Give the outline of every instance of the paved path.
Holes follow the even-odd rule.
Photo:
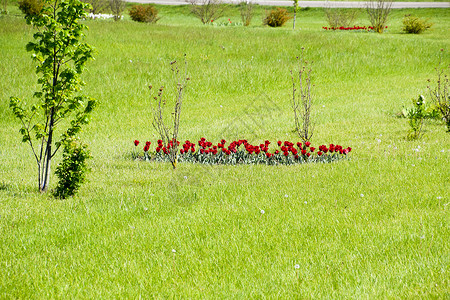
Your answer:
[[[324,7],[328,6],[338,8],[364,8],[366,2],[350,1],[332,1],[328,2],[324,1],[299,1],[299,7]],[[392,8],[450,8],[450,2],[393,2]],[[165,5],[185,5],[190,4],[184,0],[126,0],[124,1],[139,3],[151,3]],[[270,6],[292,6],[294,1],[276,0],[252,0],[253,3],[261,5]],[[236,4],[242,1],[240,0],[221,0],[225,3],[231,3]]]

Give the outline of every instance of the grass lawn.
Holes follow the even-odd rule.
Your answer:
[[[83,92],[101,101],[91,123],[83,129],[82,138],[89,143],[93,156],[89,181],[74,198],[58,200],[37,191],[37,168],[28,145],[22,143],[18,131],[20,125],[8,106],[10,95],[32,100],[31,95],[37,88],[34,66],[25,48],[34,31],[25,22],[16,8],[11,6],[10,14],[0,18],[0,298],[307,298],[450,298],[450,136],[441,122],[426,121],[423,139],[407,142],[408,120],[394,116],[420,94],[427,96],[427,79],[433,78],[442,47],[444,64],[450,64],[449,37],[450,15],[446,9],[393,10],[386,33],[350,32],[329,32],[321,29],[327,26],[322,9],[307,9],[297,15],[297,30],[292,30],[292,21],[282,28],[261,27],[262,7],[249,26],[204,26],[189,13],[189,7],[158,6],[162,19],[155,25],[132,23],[127,16],[123,22],[88,21],[87,41],[97,49],[96,60],[89,63],[83,78],[86,82]],[[170,84],[169,62],[187,55],[190,80],[184,101],[179,139],[195,141],[202,137],[217,142],[221,139],[245,138],[254,143],[282,140],[296,141],[290,102],[291,87],[290,73],[303,46],[308,60],[313,61],[315,128],[314,145],[333,143],[354,148],[349,159],[329,164],[306,164],[291,166],[242,165],[236,166],[211,166],[181,163],[174,172],[167,163],[149,163],[130,159],[134,139],[153,141],[152,150],[158,137],[151,125],[151,111],[148,87]],[[401,33],[403,15],[411,13],[429,19],[435,25],[421,36]],[[239,10],[234,8],[216,23],[239,22]],[[357,25],[369,25],[365,13],[361,13]],[[51,188],[57,186],[54,175]]]

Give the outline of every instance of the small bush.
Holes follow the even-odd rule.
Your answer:
[[[86,180],[86,174],[89,170],[86,163],[87,159],[91,158],[91,154],[86,145],[76,141],[73,139],[64,142],[63,161],[58,166],[55,173],[59,179],[57,186],[53,193],[55,197],[62,199],[73,196],[77,193],[79,188]]]
[[[419,34],[430,28],[433,24],[432,23],[428,23],[428,19],[424,20],[414,16],[410,15],[405,15],[404,19],[403,20],[403,26],[402,30],[407,33],[418,34]]]
[[[123,0],[109,0],[109,7],[113,16],[114,20],[114,21],[118,21],[122,19],[123,18],[122,14],[126,7],[126,2]]]
[[[292,18],[288,13],[287,9],[277,7],[279,8],[274,9],[269,12],[266,12],[266,15],[263,21],[263,24],[272,27],[280,27],[284,25],[288,20]]]
[[[150,5],[135,5],[130,9],[129,14],[132,20],[138,22],[153,23],[155,23],[161,18],[157,17],[158,13],[157,9]]]
[[[325,7],[325,16],[330,27],[337,28],[342,27],[346,27],[344,28],[350,27],[358,16],[360,11],[356,9],[343,9],[337,8]]]
[[[40,13],[44,5],[43,1],[39,0],[23,0],[18,2],[19,6],[19,9],[27,16],[38,16]]]
[[[226,10],[227,10],[227,6],[223,4],[222,0],[187,0],[187,2],[191,4],[191,13],[196,17],[200,19],[203,24],[209,24],[215,21],[219,18],[222,17]]]

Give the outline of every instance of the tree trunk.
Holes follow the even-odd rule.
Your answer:
[[[43,171],[45,175],[44,176],[42,184],[40,187],[40,191],[45,193],[48,189],[49,184],[50,180],[51,167],[52,151],[52,138],[53,134],[54,118],[54,109],[52,108],[51,110],[48,139],[46,145],[45,158],[44,165],[44,169]]]
[[[296,12],[294,12],[293,25],[293,29],[295,30],[296,16]]]

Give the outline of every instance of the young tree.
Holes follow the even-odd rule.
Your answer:
[[[293,92],[292,97],[292,107],[294,114],[295,130],[300,138],[305,142],[310,142],[313,135],[313,124],[311,119],[312,105],[312,97],[311,90],[312,86],[311,79],[312,68],[307,66],[308,62],[303,59],[303,49],[302,47],[302,57],[297,57],[298,63],[298,68],[295,73],[291,69],[292,88]]]
[[[295,30],[296,19],[296,15],[298,10],[298,0],[293,0],[294,11],[293,24],[293,29]]]
[[[92,99],[78,94],[83,83],[79,77],[87,61],[92,58],[92,49],[88,44],[80,42],[83,36],[83,29],[88,28],[78,22],[85,16],[85,9],[90,6],[78,0],[46,0],[40,14],[26,16],[27,23],[38,29],[34,36],[34,41],[27,43],[26,50],[32,53],[33,60],[37,63],[36,72],[39,77],[38,83],[41,87],[39,91],[34,93],[34,97],[38,99],[35,104],[27,108],[21,99],[12,96],[10,100],[10,105],[15,115],[22,123],[21,133],[23,142],[29,143],[37,163],[39,191],[43,192],[47,191],[49,185],[52,159],[64,141],[76,135],[81,129],[81,125],[88,123],[89,115],[96,105],[96,101]],[[57,134],[61,134],[58,139]]]
[[[176,61],[171,62],[172,70],[176,84],[174,92],[172,95],[167,96],[166,90],[164,86],[161,86],[156,96],[153,96],[154,103],[152,103],[153,113],[153,120],[152,124],[158,133],[166,149],[164,151],[166,155],[167,153],[174,170],[175,168],[176,170],[178,153],[178,146],[179,142],[177,141],[178,135],[180,118],[183,99],[185,88],[189,79],[187,75],[187,63],[185,59],[185,70],[181,75]],[[173,110],[170,115],[170,118],[166,112],[165,114],[165,109],[167,105],[173,105]],[[151,84],[148,88],[152,89]]]

